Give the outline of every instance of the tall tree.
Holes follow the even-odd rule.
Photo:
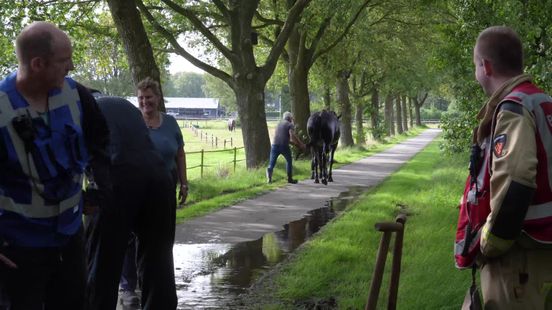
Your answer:
[[[372,136],[374,140],[379,141],[383,138],[382,135],[380,120],[379,112],[380,108],[380,102],[379,93],[377,85],[373,85],[371,96],[370,115],[371,124]]]
[[[408,117],[407,101],[406,96],[402,96],[401,101],[402,105],[402,109],[403,117],[402,115],[403,125],[403,129],[404,131],[408,131]]]
[[[260,0],[241,1],[237,0],[224,1],[214,0],[210,3],[204,2],[196,2],[182,4],[169,0],[161,0],[156,7],[149,7],[141,0],[136,1],[142,14],[166,40],[170,46],[171,51],[183,57],[202,70],[224,81],[235,92],[246,155],[246,164],[248,168],[257,167],[267,161],[270,147],[264,102],[264,88],[275,68],[279,57],[291,32],[310,0],[298,0],[288,11],[285,20],[273,45],[267,48],[263,65],[257,65],[258,58],[254,49],[256,42],[255,28],[256,16]],[[226,61],[230,64],[231,72],[226,72],[194,56],[177,40],[190,29],[202,37],[212,50],[217,52]],[[185,20],[189,29],[180,26]]]
[[[416,118],[416,124],[417,126],[421,126],[422,125],[421,120],[420,110],[427,98],[428,94],[427,91],[420,100],[417,94],[415,97],[411,97],[411,101],[413,102]]]
[[[402,118],[402,113],[401,96],[397,94],[396,96],[395,94],[395,102],[396,114],[395,112],[396,118],[397,132],[398,134],[402,134],[404,132]]]
[[[395,135],[395,126],[393,108],[393,97],[390,91],[386,96],[385,103],[385,126],[387,130],[387,134],[390,135]]]
[[[348,81],[351,74],[349,70],[340,70],[337,75],[337,79],[336,90],[337,101],[340,107],[341,118],[340,127],[341,133],[340,140],[340,144],[345,147],[354,145],[354,141],[352,135],[351,116],[352,118],[351,103],[349,93],[349,83]]]
[[[309,82],[309,72],[314,63],[321,57],[340,45],[355,23],[359,19],[371,0],[351,1],[335,1],[327,0],[318,2],[316,6],[307,11],[308,18],[303,19],[302,23],[293,28],[286,49],[287,53],[283,59],[288,63],[289,88],[292,99],[292,111],[295,117],[297,127],[299,132],[306,132],[306,123],[310,113]],[[288,7],[294,5],[297,0],[287,0]]]

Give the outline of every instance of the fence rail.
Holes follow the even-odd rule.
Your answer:
[[[222,162],[225,163],[233,164],[234,173],[235,172],[237,163],[243,161],[245,161],[245,157],[244,159],[237,159],[237,151],[241,149],[244,149],[244,147],[235,147],[232,149],[214,150],[210,151],[206,151],[202,149],[201,151],[187,152],[186,153],[187,155],[196,154],[201,154],[200,160],[200,164],[195,166],[185,168],[188,170],[194,169],[196,168],[200,168],[200,174],[201,178],[203,177],[204,169],[204,167],[211,167],[214,165],[209,165],[205,164],[204,157],[205,159],[205,153],[227,152],[232,151],[233,153],[233,160],[232,160],[228,162]]]

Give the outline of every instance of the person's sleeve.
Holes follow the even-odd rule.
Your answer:
[[[516,239],[520,234],[524,219],[536,188],[537,158],[536,141],[535,137],[536,125],[529,111],[519,104],[512,102],[505,102],[499,108],[492,140],[491,150],[492,162],[492,174],[490,179],[491,201],[491,211],[483,228],[481,239],[481,253],[488,257],[500,256],[510,249]]]
[[[85,142],[89,156],[89,163],[88,168],[89,174],[98,185],[100,189],[111,190],[111,186],[109,170],[110,158],[107,151],[109,140],[109,130],[105,119],[94,98],[88,90],[82,85],[77,83],[77,88],[81,102],[83,116],[82,125]]]

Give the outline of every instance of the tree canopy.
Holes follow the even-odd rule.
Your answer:
[[[525,50],[525,69],[545,91],[552,86],[547,61],[550,57],[551,40],[549,18],[552,13],[550,1],[524,0],[465,0],[461,1],[411,0],[374,1],[370,0],[288,0],[284,1],[264,0],[241,1],[235,0],[188,1],[158,0],[92,0],[70,1],[43,0],[17,1],[0,0],[2,36],[0,40],[0,73],[5,75],[17,67],[13,47],[15,38],[24,25],[35,20],[47,20],[57,24],[69,33],[74,43],[75,77],[85,83],[112,95],[127,96],[134,94],[134,84],[146,75],[157,76],[162,83],[165,96],[216,97],[231,111],[237,111],[242,124],[248,167],[255,167],[267,160],[269,141],[266,123],[265,102],[281,102],[284,110],[290,109],[298,114],[299,127],[303,126],[311,110],[330,108],[346,114],[343,121],[348,144],[364,142],[363,117],[372,119],[367,129],[378,139],[409,125],[407,121],[420,123],[420,108],[426,101],[447,103],[448,110],[431,115],[443,115],[447,150],[455,151],[464,149],[469,142],[469,132],[475,124],[475,114],[484,101],[484,96],[473,75],[472,50],[477,34],[489,25],[509,25],[521,35]],[[169,56],[172,52],[184,58],[206,72],[169,74]],[[355,121],[357,133],[348,132]]]

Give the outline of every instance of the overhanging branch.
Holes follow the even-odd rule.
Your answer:
[[[362,12],[368,5],[371,1],[372,0],[365,0],[365,1],[359,8],[340,36],[339,35],[337,39],[324,49],[323,49],[318,52],[313,56],[312,63],[314,63],[315,62],[317,58],[326,53],[327,53],[341,42],[349,32],[352,27],[360,16]]]
[[[173,10],[178,13],[187,18],[197,30],[211,42],[215,48],[221,52],[224,56],[232,62],[236,61],[236,56],[210,31],[192,11],[181,6],[170,0],[160,0],[163,2]]]
[[[136,3],[142,14],[148,21],[169,43],[173,47],[172,51],[179,55],[183,57],[195,66],[220,79],[227,83],[230,87],[234,86],[231,76],[224,72],[198,59],[189,53],[179,44],[174,36],[166,29],[157,22],[157,21],[144,5],[142,0],[136,0]]]
[[[264,79],[267,80],[272,72],[273,72],[277,63],[278,59],[281,54],[295,24],[299,21],[301,13],[302,13],[306,6],[308,6],[311,0],[297,0],[293,6],[288,13],[288,17],[285,22],[283,27],[278,36],[275,44],[271,50],[264,66],[263,67]]]

